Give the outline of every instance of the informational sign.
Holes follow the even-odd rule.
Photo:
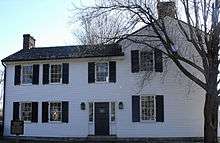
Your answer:
[[[24,121],[13,121],[12,119],[11,124],[11,134],[17,135],[21,135],[24,134]]]

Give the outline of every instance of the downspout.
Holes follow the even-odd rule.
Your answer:
[[[6,93],[5,95],[6,87],[6,66],[2,61],[2,65],[4,66],[4,85],[3,98],[3,113],[2,126],[2,137],[4,134],[4,126],[5,122],[4,124],[5,118],[5,97]]]

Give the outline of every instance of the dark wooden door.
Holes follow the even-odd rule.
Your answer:
[[[95,103],[95,135],[109,135],[109,103],[107,102],[98,102],[100,103]]]

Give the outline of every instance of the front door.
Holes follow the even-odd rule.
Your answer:
[[[95,135],[109,135],[109,103],[107,102],[99,102],[95,103]]]

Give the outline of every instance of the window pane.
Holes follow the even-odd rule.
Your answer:
[[[115,102],[111,102],[111,121],[114,122],[115,120]]]
[[[32,104],[30,103],[21,103],[21,120],[26,121],[31,121],[32,117]]]
[[[93,122],[93,103],[91,101],[89,104],[89,122]]]
[[[108,75],[108,63],[96,63],[96,81],[100,82],[101,81],[107,81]]]
[[[32,83],[32,66],[23,66],[22,69],[22,83],[25,84]]]
[[[151,51],[142,51],[140,54],[140,67],[141,71],[153,71],[153,52]]]
[[[61,103],[59,102],[53,102],[55,103],[50,103],[50,121],[61,121],[61,111],[62,113],[61,108]]]
[[[60,83],[61,81],[61,65],[51,65],[51,83]]]
[[[142,96],[141,99],[141,119],[144,120],[155,120],[154,105],[154,96]]]

